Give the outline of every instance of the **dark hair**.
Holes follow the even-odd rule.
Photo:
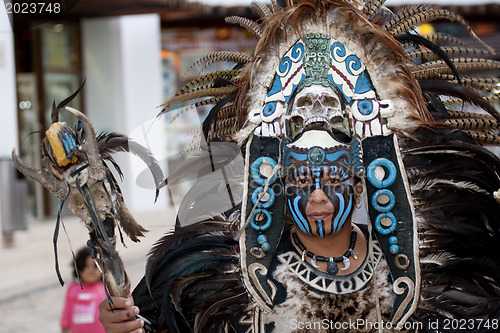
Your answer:
[[[74,263],[72,263],[73,269],[73,275],[76,279],[78,276],[77,271],[80,272],[84,270],[86,263],[87,258],[91,256],[90,248],[86,247],[81,248],[76,254]]]

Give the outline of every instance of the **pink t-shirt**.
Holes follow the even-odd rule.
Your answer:
[[[68,287],[66,294],[65,302],[61,319],[61,326],[70,328],[71,333],[106,333],[98,319],[99,317],[99,311],[98,306],[100,302],[106,298],[105,292],[102,282],[90,285],[86,284],[82,284],[83,288],[82,290],[78,282],[72,282]]]

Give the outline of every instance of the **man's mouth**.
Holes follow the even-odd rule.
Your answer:
[[[307,215],[312,220],[316,221],[320,220],[324,220],[332,213],[328,212],[315,212]]]

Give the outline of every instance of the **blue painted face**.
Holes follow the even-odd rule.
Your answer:
[[[296,225],[304,232],[314,236],[324,237],[339,232],[344,225],[353,210],[355,198],[354,191],[355,182],[344,167],[337,165],[326,165],[316,166],[305,164],[289,168],[287,172],[286,183],[286,193],[287,207]]]

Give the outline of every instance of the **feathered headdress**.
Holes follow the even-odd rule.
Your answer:
[[[206,67],[215,62],[233,62],[233,69],[205,74],[185,85],[164,107],[163,113],[179,103],[197,99],[193,106],[214,105],[200,129],[208,146],[218,141],[236,141],[242,148],[245,157],[239,235],[241,273],[247,291],[263,310],[271,310],[274,290],[266,275],[283,229],[284,197],[272,189],[280,183],[284,147],[295,139],[316,114],[292,108],[298,94],[308,87],[326,87],[335,92],[343,108],[331,107],[331,113],[318,115],[330,130],[360,141],[359,160],[363,162],[367,205],[370,223],[385,255],[393,278],[395,299],[392,319],[394,324],[402,324],[416,312],[421,318],[451,317],[480,318],[491,313],[498,318],[500,271],[498,258],[500,229],[499,217],[500,159],[481,145],[500,145],[499,127],[500,115],[491,104],[500,98],[496,92],[498,79],[486,76],[491,69],[500,69],[500,62],[490,59],[493,51],[479,39],[460,16],[449,11],[426,5],[406,7],[395,13],[383,6],[385,0],[307,0],[283,2],[273,0],[271,5],[251,4],[261,18],[256,22],[239,16],[226,19],[247,29],[259,40],[253,56],[229,52],[216,52],[203,57],[197,64]],[[448,20],[462,25],[470,35],[485,47],[479,50],[466,47],[457,38],[439,33],[422,36],[417,33],[416,26],[436,20]],[[201,200],[193,199],[184,206],[194,210]],[[462,111],[470,105],[477,107],[475,112]]]

